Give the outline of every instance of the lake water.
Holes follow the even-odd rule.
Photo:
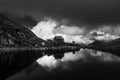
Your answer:
[[[117,56],[113,55],[109,53],[102,52],[88,49],[80,49],[80,50],[75,52],[59,53],[54,53],[50,52],[50,54],[43,52],[39,53],[40,55],[33,56],[33,55],[37,53],[31,52],[24,52],[24,56],[21,56],[21,58],[20,58],[20,54],[17,59],[19,59],[24,60],[21,62],[17,62],[18,61],[20,60],[16,60],[16,62],[17,63],[12,63],[14,64],[20,64],[24,65],[28,64],[28,60],[30,60],[31,63],[32,61],[31,65],[15,74],[6,79],[9,80],[38,80],[51,79],[55,80],[62,79],[83,79],[102,78],[103,76],[106,77],[110,77],[108,78],[112,77],[110,76],[119,77],[120,69],[120,58]],[[33,59],[31,61],[31,58],[35,58]],[[12,68],[15,69],[16,67]],[[33,54],[32,57],[31,54],[32,54]],[[29,55],[29,58],[28,57]]]

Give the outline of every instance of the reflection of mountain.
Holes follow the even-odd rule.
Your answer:
[[[11,52],[3,54],[1,52],[0,57],[0,80],[7,80],[5,79],[17,73],[18,72],[22,71],[21,70],[26,68],[36,61],[36,59],[37,59],[43,55],[40,53],[41,54],[37,53],[33,52],[35,51],[21,51],[17,52]]]
[[[70,80],[79,79],[83,78],[83,80],[86,78],[90,78],[85,76],[92,76],[92,80],[94,77],[95,79],[99,77],[100,76],[105,76],[105,77],[111,74],[112,75],[117,74],[119,73],[115,73],[119,71],[120,63],[119,65],[120,59],[120,58],[115,56],[108,53],[106,53],[94,50],[86,49],[81,49],[81,50],[77,52],[75,52],[75,54],[71,53],[73,52],[65,53],[63,58],[59,59],[54,59],[56,58],[52,55],[48,56],[49,55],[46,55],[38,59],[37,58],[37,63],[35,63],[28,67],[27,69],[23,70],[15,75],[9,78],[8,80],[50,80],[48,79],[54,80],[58,80],[58,79],[62,80],[66,79],[66,80],[70,78]],[[54,53],[52,54],[56,54],[58,53]]]
[[[1,15],[0,16],[0,45],[2,46],[6,46],[4,45],[9,46],[30,46],[41,45],[41,43],[39,42],[43,41],[43,40],[37,37],[35,37],[37,36],[30,31],[30,30],[20,25],[15,22],[12,21]]]
[[[88,49],[89,48],[97,50],[105,51],[110,52],[119,56],[120,56],[120,52],[119,54],[120,50],[120,38],[118,39],[116,39],[108,42],[100,41],[97,40],[93,42],[93,43],[88,45]]]

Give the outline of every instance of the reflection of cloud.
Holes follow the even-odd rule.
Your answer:
[[[103,55],[102,56],[100,59],[101,61],[108,62],[120,62],[120,58],[111,54],[107,53]]]
[[[48,56],[47,55],[43,56],[43,57],[38,59],[37,61],[41,66],[49,68],[55,68],[57,63],[57,60],[52,56]]]
[[[65,53],[63,58],[61,59],[54,59],[56,58],[52,55],[53,56],[48,56],[46,55],[41,58],[38,59],[37,62],[39,65],[44,67],[48,69],[49,70],[51,70],[55,68],[60,67],[64,69],[69,69],[69,66],[73,63],[77,61],[81,61],[85,63],[90,62],[88,61],[92,61],[94,64],[94,61],[97,61],[99,63],[100,62],[104,62],[102,63],[107,62],[119,62],[120,60],[120,58],[111,54],[99,51],[92,50],[88,49],[80,49],[80,51],[79,51],[74,54],[72,52],[66,53]]]
[[[71,52],[70,53],[66,53],[62,59],[61,60],[62,62],[71,61],[76,61],[81,59],[84,58],[85,55],[81,53],[77,52],[74,54]]]

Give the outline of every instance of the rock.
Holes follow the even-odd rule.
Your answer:
[[[1,15],[0,16],[0,45],[5,46],[36,46],[34,45],[42,46],[41,43],[42,42],[46,42],[44,40],[37,37],[32,31],[27,28],[26,28],[15,22],[10,20],[10,19],[7,18]]]
[[[87,48],[101,51],[108,52],[109,52],[115,55],[120,56],[120,38],[107,42],[96,41],[91,44],[88,45]]]

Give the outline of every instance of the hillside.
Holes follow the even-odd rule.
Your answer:
[[[109,52],[114,54],[120,56],[120,38],[107,42],[101,41],[95,41],[91,44],[88,45],[87,48],[101,51]]]
[[[41,46],[41,42],[43,42],[45,41],[41,39],[36,36],[33,32],[17,23],[7,18],[2,15],[0,15],[0,46],[37,46],[35,45]]]

